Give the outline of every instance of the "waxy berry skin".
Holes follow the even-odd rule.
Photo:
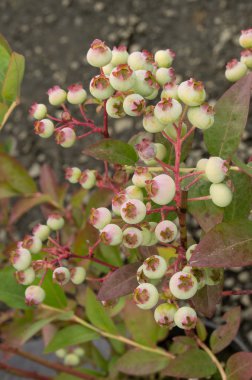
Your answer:
[[[216,184],[212,184],[210,187],[210,194],[212,201],[216,206],[223,207],[227,207],[232,201],[233,196],[232,192],[229,187],[226,184],[220,183]]]
[[[81,84],[76,83],[68,87],[67,100],[70,104],[77,105],[84,103],[87,98],[87,92],[86,92]]]
[[[213,108],[206,103],[205,103],[201,105],[201,106],[189,108],[188,113],[187,111],[187,116],[191,124],[196,127],[200,129],[205,130],[209,128],[213,125],[214,121],[214,113]]]
[[[154,90],[159,89],[159,86],[155,77],[150,71],[144,70],[136,70],[135,72],[134,70],[135,76],[134,92],[146,98],[147,97],[152,95]]]
[[[42,104],[34,103],[30,108],[29,112],[32,117],[38,120],[40,120],[46,117],[47,112],[47,108],[46,105]]]
[[[165,129],[165,125],[158,120],[154,114],[154,106],[149,106],[145,111],[145,113],[143,119],[143,126],[146,131],[150,133],[157,133],[162,131]]]
[[[208,160],[207,158],[204,158],[200,159],[197,163],[196,167],[196,171],[203,171],[205,172],[206,167]],[[206,174],[203,174],[202,177],[207,180],[208,180],[208,177],[207,179]]]
[[[127,227],[123,232],[123,239],[122,244],[126,247],[131,249],[139,247],[142,243],[143,238],[142,236],[142,232],[138,228],[132,227]]]
[[[169,288],[174,297],[178,298],[179,299],[188,299],[193,297],[196,293],[198,289],[198,285],[197,280],[192,274],[183,272],[184,271],[179,271],[181,272],[176,272],[171,278],[169,284]]]
[[[176,78],[174,69],[172,67],[168,68],[160,67],[162,68],[158,68],[155,74],[156,78],[157,81],[160,86],[163,86],[168,83],[173,82],[174,82]]]
[[[234,59],[227,63],[226,68],[225,75],[227,80],[228,80],[231,82],[235,82],[242,78],[242,77],[246,75],[247,71],[247,67],[245,63],[242,62],[237,60],[238,59]]]
[[[44,290],[39,286],[34,285],[30,285],[32,286],[27,287],[25,291],[25,300],[26,304],[30,306],[37,305],[41,304],[44,300],[46,295]]]
[[[198,285],[198,289],[200,289],[204,287],[206,283],[206,278],[204,270],[201,268],[192,267],[189,265],[187,265],[181,270],[186,273],[190,273],[197,279]]]
[[[47,224],[50,229],[54,231],[60,230],[64,225],[64,219],[58,214],[50,214],[47,220]]]
[[[142,70],[153,71],[154,67],[153,65],[148,58],[148,57],[144,52],[136,51],[130,54],[128,58],[128,64],[131,69],[135,71],[138,70]]]
[[[109,47],[102,41],[98,39],[95,39],[92,43],[89,50],[88,49],[87,55],[86,57],[88,62],[91,66],[98,67],[102,67],[110,63],[112,58],[112,53]]]
[[[70,269],[70,279],[73,284],[78,285],[82,284],[84,281],[86,277],[86,272],[85,268],[78,266],[77,266]]]
[[[139,308],[147,310],[152,308],[157,304],[159,297],[158,291],[157,290],[155,286],[149,283],[142,283],[135,289],[133,295],[133,299],[136,304]]]
[[[60,145],[65,148],[69,148],[73,146],[76,140],[76,135],[74,129],[73,129],[69,127],[66,127],[56,132],[56,143]]]
[[[65,349],[59,349],[55,351],[55,354],[58,358],[62,359],[66,356],[67,352]]]
[[[122,95],[118,95],[116,94],[114,95],[113,95],[107,100],[106,105],[106,110],[109,116],[113,118],[120,118],[126,115],[125,114],[123,107],[123,102],[124,98]]]
[[[142,201],[144,198],[142,190],[138,187],[134,185],[130,185],[125,188],[125,193],[127,197],[127,199],[137,199]]]
[[[89,89],[92,96],[98,99],[102,100],[107,99],[111,96],[113,95],[114,91],[113,87],[110,84],[109,77],[106,76],[102,74],[94,77],[92,79],[90,83]]]
[[[68,353],[64,358],[64,364],[67,366],[75,366],[79,365],[80,361],[80,360],[79,356],[73,353]]]
[[[159,143],[155,143],[153,144],[154,146],[155,154],[154,158],[147,159],[143,160],[146,165],[153,165],[153,166],[157,165],[157,163],[156,159],[160,160],[162,161],[165,157],[167,152],[166,148],[163,144]]]
[[[139,223],[145,218],[146,214],[146,208],[145,204],[141,201],[137,199],[130,199],[123,203],[123,204],[121,208],[121,216],[124,221],[129,224],[135,224]]]
[[[119,47],[114,47],[112,51],[112,58],[110,63],[114,66],[117,66],[121,64],[127,64],[129,54],[128,54],[126,46],[117,46]]]
[[[99,230],[104,228],[105,226],[111,222],[112,216],[110,210],[104,207],[101,207],[96,209],[94,208],[91,209],[89,220],[90,224],[92,224],[95,228],[99,229]]]
[[[179,99],[181,99],[186,105],[191,106],[198,106],[202,104],[205,101],[206,95],[202,82],[196,81],[192,78],[191,79],[183,82],[179,85],[178,89],[178,93]]]
[[[163,304],[158,305],[155,310],[154,313],[154,318],[157,323],[161,326],[170,328],[174,327],[174,316],[176,312],[177,308],[174,304],[165,303],[161,303]]]
[[[123,102],[123,108],[125,113],[130,116],[134,116],[134,117],[142,115],[143,112],[146,104],[144,99],[141,95],[137,94],[131,94],[127,96],[126,96]]]
[[[70,279],[70,273],[68,269],[69,268],[61,267],[57,267],[53,272],[53,280],[55,281],[62,286],[68,283]]]
[[[161,93],[161,99],[166,98],[173,98],[177,100],[179,100],[178,93],[178,85],[174,82],[168,82],[170,83],[166,83],[163,87],[163,89]]]
[[[152,179],[151,181],[147,181],[147,184],[146,189],[151,200],[157,204],[160,205],[165,205],[171,202],[173,199],[175,195],[176,190],[174,181],[169,175],[165,174],[160,174]]]
[[[100,232],[100,238],[103,243],[107,245],[112,245],[112,246],[121,244],[123,236],[123,233],[120,227],[115,224],[107,224]]]
[[[79,179],[81,175],[81,170],[77,167],[67,167],[65,171],[65,179],[69,181],[69,182],[73,184],[78,183]]]
[[[153,255],[149,257],[143,262],[143,271],[144,275],[150,279],[158,279],[162,278],[165,274],[167,270],[167,264],[164,258],[158,255]]]
[[[224,160],[219,157],[210,157],[206,165],[205,170],[205,174],[208,180],[211,182],[216,184],[222,182],[224,179],[228,170],[227,166],[225,164],[225,160]]]
[[[252,70],[252,48],[244,50],[241,52],[241,56],[240,61],[246,65],[248,69]]]
[[[248,29],[246,30],[242,30],[241,33],[239,40],[240,45],[244,48],[252,48],[252,29]]]
[[[39,224],[33,228],[32,232],[34,236],[39,238],[42,242],[48,239],[48,238],[50,234],[50,229],[47,225]]]
[[[126,91],[130,90],[134,87],[135,83],[135,74],[131,68],[126,64],[121,64],[123,65],[119,65],[112,70],[109,76],[109,80],[111,85],[115,90],[123,92]]]
[[[171,98],[163,98],[162,100],[157,103],[154,109],[154,114],[157,119],[162,123],[165,125],[175,122],[178,120],[182,113],[182,107],[180,103],[175,99]]]
[[[155,229],[155,234],[158,240],[163,243],[167,243],[172,242],[176,238],[178,230],[177,231],[177,226],[172,222],[168,220],[161,221],[163,222],[158,223]]]
[[[17,282],[21,284],[27,286],[25,285],[30,285],[35,279],[35,272],[32,267],[28,267],[28,268],[22,271],[17,271],[15,274],[15,275]]]
[[[195,328],[197,321],[197,315],[195,311],[195,310],[190,307],[186,306],[183,306],[177,310],[174,316],[174,321],[176,325],[177,326],[182,329],[189,330]]]
[[[34,132],[42,138],[48,138],[52,136],[55,130],[53,122],[49,119],[44,119],[40,120],[37,120],[34,124]]]
[[[88,170],[86,170],[82,172],[80,177],[79,180],[80,185],[85,189],[88,190],[94,187],[96,183],[96,178],[95,171],[87,169]]]
[[[41,241],[38,237],[34,236],[28,235],[23,239],[23,242],[22,246],[30,251],[30,253],[35,254],[39,253],[40,252],[42,248],[42,243]]]
[[[146,185],[146,181],[153,179],[151,174],[148,170],[148,168],[142,167],[139,166],[135,171],[132,177],[132,180],[133,184],[139,188],[144,188]]]
[[[127,199],[128,201],[128,196],[127,196],[125,191],[122,191],[118,193],[112,198],[112,210],[116,216],[117,215],[120,216],[121,214],[121,208],[124,202],[126,202]]]
[[[173,61],[175,57],[175,53],[170,49],[165,49],[167,50],[158,50],[155,54],[154,58],[156,63],[157,63],[158,67],[162,67],[167,68],[171,66]]]
[[[21,246],[19,246],[16,250],[11,253],[11,255],[10,260],[14,268],[18,271],[22,271],[26,269],[30,266],[32,259],[30,251],[28,249],[24,248]]]
[[[49,103],[54,106],[58,106],[64,103],[67,97],[67,94],[65,90],[64,90],[57,85],[49,89],[47,93],[49,97]]]

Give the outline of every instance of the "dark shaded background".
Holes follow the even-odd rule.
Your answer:
[[[238,43],[239,31],[252,26],[252,0],[142,0],[104,0],[100,1],[82,0],[0,0],[0,31],[8,40],[14,50],[26,56],[26,71],[22,91],[22,104],[13,113],[0,136],[1,141],[9,139],[13,141],[12,153],[24,164],[34,178],[39,177],[40,165],[45,162],[50,164],[62,179],[62,165],[71,164],[85,167],[87,159],[80,153],[83,145],[79,143],[74,149],[64,149],[57,146],[52,139],[44,140],[34,135],[32,121],[28,114],[29,107],[34,101],[47,102],[46,90],[57,83],[65,87],[76,81],[82,81],[87,89],[89,81],[95,71],[87,65],[85,55],[91,42],[95,37],[105,41],[112,47],[119,44],[126,44],[130,50],[145,49],[154,51],[161,48],[172,48],[177,55],[174,65],[176,71],[184,80],[192,76],[205,83],[210,100],[217,99],[229,85],[224,76],[225,63],[233,57],[239,57],[240,49]],[[251,320],[252,316],[251,299],[247,296],[236,298],[234,303],[240,303],[244,309],[242,334],[246,340],[252,342]],[[250,286],[251,276],[249,271],[234,270],[226,279],[225,288]],[[126,119],[115,121],[113,128],[114,135],[127,136],[132,134],[132,128],[141,129],[141,123]],[[240,152],[241,159],[252,155],[251,138],[246,131]],[[202,153],[203,144],[197,140],[189,162],[197,160]],[[94,160],[88,160],[89,167],[96,164]]]

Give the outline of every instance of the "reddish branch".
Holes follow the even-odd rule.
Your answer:
[[[231,290],[229,291],[224,291],[222,292],[222,296],[240,295],[252,295],[252,290]]]

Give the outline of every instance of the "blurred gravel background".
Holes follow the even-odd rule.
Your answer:
[[[252,0],[158,0],[127,0],[121,1],[105,0],[101,1],[89,0],[0,0],[0,31],[7,39],[14,50],[26,56],[26,71],[22,91],[22,104],[14,112],[1,135],[1,141],[13,140],[13,153],[26,167],[34,178],[38,177],[41,165],[45,162],[50,164],[62,179],[62,167],[71,164],[86,166],[87,159],[80,154],[84,144],[79,144],[72,150],[65,150],[55,145],[54,141],[43,140],[34,135],[32,121],[28,115],[29,106],[35,101],[46,102],[46,91],[56,83],[65,87],[75,82],[83,82],[86,88],[95,71],[88,66],[85,57],[88,47],[94,38],[99,38],[105,41],[112,47],[119,44],[126,44],[130,51],[144,49],[155,51],[164,48],[172,48],[177,54],[174,66],[178,75],[185,79],[192,77],[204,81],[210,100],[216,100],[229,85],[224,76],[225,63],[234,57],[239,58],[240,48],[238,44],[239,31],[252,26]],[[251,298],[244,296],[232,300],[233,304],[241,303],[244,309],[243,316],[244,322],[241,332],[246,342],[252,343],[252,307]],[[235,286],[245,288],[251,286],[251,271],[237,269],[227,274],[225,287],[230,290]],[[115,122],[113,126],[113,135],[127,136],[131,135],[132,128],[141,130],[141,123],[134,124],[131,119],[123,119]],[[240,148],[240,157],[244,159],[252,155],[251,137],[247,131],[252,130],[251,121]],[[188,164],[191,165],[200,157],[204,148],[199,136]],[[88,167],[97,165],[94,160],[89,160]]]

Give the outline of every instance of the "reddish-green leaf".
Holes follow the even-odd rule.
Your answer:
[[[234,307],[226,312],[223,316],[223,320],[226,322],[225,324],[220,326],[211,334],[210,341],[210,346],[213,352],[217,353],[221,351],[229,345],[233,340],[237,334],[240,325],[241,311],[240,307]]]
[[[226,369],[227,376],[227,380],[251,380],[252,376],[252,353],[246,352],[238,352],[233,355],[228,359]]]
[[[216,285],[211,286],[205,285],[202,289],[198,290],[196,294],[192,299],[193,304],[195,309],[198,313],[200,313],[209,318],[211,318],[214,314],[216,309],[216,305],[220,302],[222,289],[223,286],[221,281],[221,283]]]
[[[202,238],[191,258],[190,263],[192,266],[201,267],[229,267],[246,266],[252,264],[252,222],[246,221],[240,222],[222,223],[216,226]]]

